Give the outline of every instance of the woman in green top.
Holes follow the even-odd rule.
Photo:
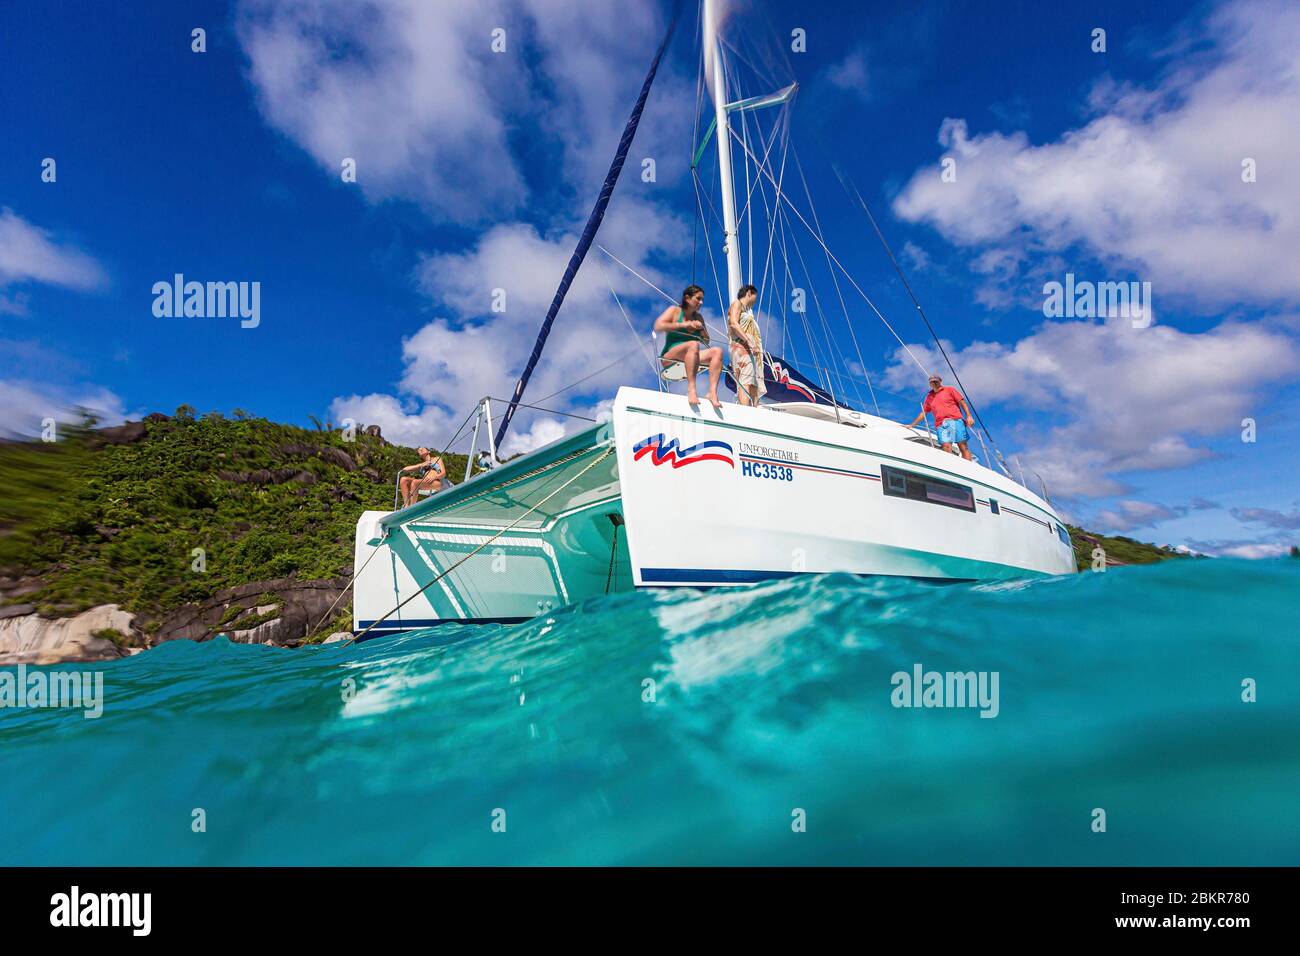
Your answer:
[[[717,409],[722,408],[716,390],[721,375],[723,358],[722,349],[708,346],[709,341],[708,332],[699,310],[704,298],[704,290],[697,285],[690,285],[683,292],[680,306],[672,306],[661,312],[654,325],[654,331],[664,335],[664,344],[661,354],[661,365],[665,368],[679,361],[685,365],[689,404],[696,405],[699,401],[695,382],[698,369],[703,361],[709,367],[709,385],[707,400]]]

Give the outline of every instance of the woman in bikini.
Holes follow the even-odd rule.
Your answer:
[[[728,314],[728,326],[732,373],[736,382],[739,404],[747,406],[758,406],[760,397],[766,393],[763,372],[763,356],[760,332],[752,311],[757,298],[757,289],[753,284],[746,284],[739,289],[737,299],[731,304]]]
[[[432,454],[428,448],[422,447],[416,450],[422,459],[420,463],[402,468],[401,472],[425,471],[424,475],[420,477],[403,475],[399,481],[404,507],[408,507],[418,501],[420,491],[425,490],[436,492],[441,489],[441,482],[446,473],[442,459]]]
[[[704,290],[697,285],[690,285],[683,292],[680,306],[672,306],[664,310],[655,321],[654,331],[664,335],[664,345],[660,355],[661,365],[665,368],[678,361],[685,365],[689,404],[696,405],[699,401],[696,386],[696,374],[701,363],[707,364],[709,371],[708,401],[717,409],[722,408],[716,392],[722,369],[722,349],[708,346],[708,332],[699,310],[704,298]]]

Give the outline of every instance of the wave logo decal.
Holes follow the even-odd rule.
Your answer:
[[[789,371],[776,361],[772,361],[771,365],[774,381],[790,389],[803,396],[807,402],[817,403],[817,398],[802,382],[792,378]]]
[[[726,442],[714,440],[702,442],[687,448],[681,448],[676,437],[667,441],[662,433],[647,438],[636,444],[633,449],[635,461],[648,456],[655,467],[669,461],[674,469],[704,461],[723,461],[734,469],[733,448]]]

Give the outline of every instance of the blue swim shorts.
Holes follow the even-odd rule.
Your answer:
[[[965,422],[957,418],[951,418],[941,423],[938,428],[938,442],[943,445],[968,441],[969,437]]]

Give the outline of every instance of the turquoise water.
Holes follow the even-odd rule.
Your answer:
[[[513,627],[444,628],[354,645],[292,650],[180,641],[104,667],[105,711],[98,721],[68,711],[0,709],[0,864],[606,864],[712,863],[967,864],[1297,864],[1300,860],[1300,657],[1293,615],[1300,563],[1215,560],[1001,584],[947,586],[820,575],[736,590],[626,593]],[[970,708],[895,709],[891,674],[924,670],[998,672],[999,714],[989,720]],[[1242,679],[1257,681],[1258,703],[1242,703]],[[1093,808],[1106,811],[1106,833],[1092,833]],[[191,832],[195,807],[206,812],[206,833]],[[806,813],[806,832],[793,832],[796,807]],[[505,833],[491,829],[497,809],[504,811]]]

